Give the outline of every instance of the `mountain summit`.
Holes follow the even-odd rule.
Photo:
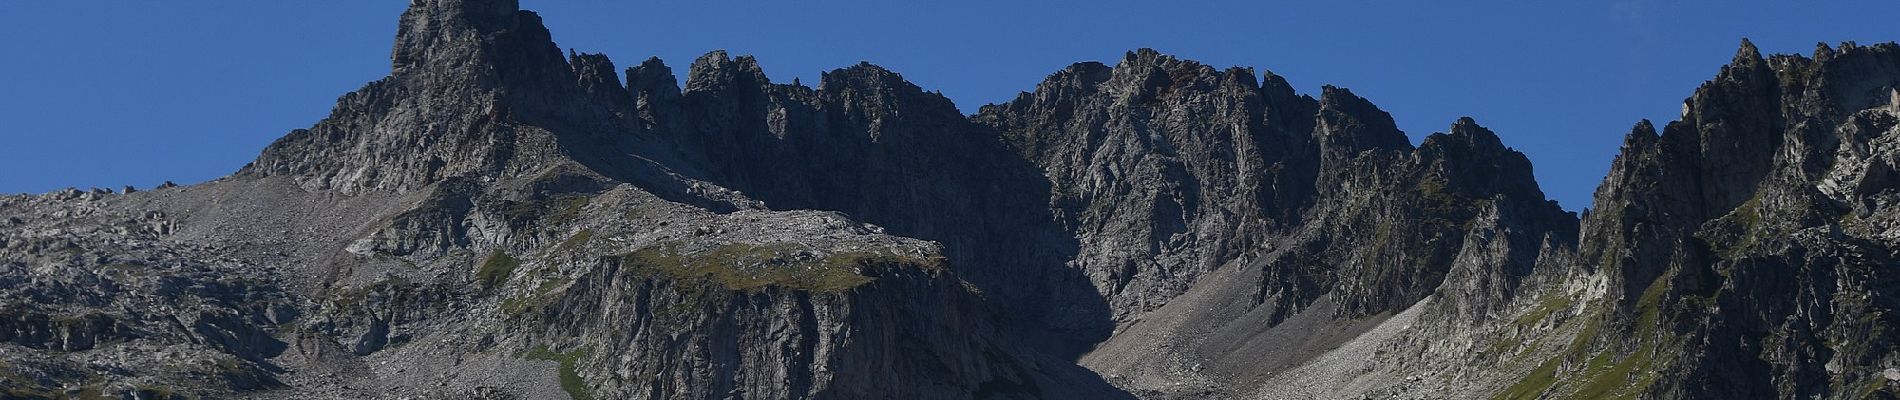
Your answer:
[[[623,69],[604,55],[560,51],[538,16],[507,0],[415,0],[401,18],[389,75],[342,97],[328,118],[282,137],[236,174],[205,184],[121,193],[94,189],[0,198],[0,398],[467,398],[974,399],[1383,398],[1888,398],[1900,396],[1895,253],[1900,237],[1900,45],[1820,45],[1812,56],[1764,56],[1746,40],[1733,60],[1685,101],[1680,121],[1635,124],[1587,213],[1567,213],[1543,195],[1527,158],[1470,117],[1413,145],[1387,112],[1343,87],[1304,96],[1273,72],[1211,66],[1140,48],[1111,63],[1074,63],[1013,99],[964,116],[951,101],[871,63],[827,71],[815,85],[774,83],[754,58],[713,51],[690,63],[683,77],[657,57]]]

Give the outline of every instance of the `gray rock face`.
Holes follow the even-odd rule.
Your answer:
[[[1822,397],[1855,398],[1892,394],[1889,381],[1877,375],[1895,361],[1885,299],[1894,294],[1888,278],[1894,244],[1881,234],[1889,224],[1877,216],[1878,193],[1842,189],[1857,175],[1883,168],[1880,159],[1862,156],[1886,151],[1876,138],[1893,136],[1892,112],[1892,92],[1900,81],[1900,48],[1887,44],[1869,47],[1846,44],[1837,50],[1822,46],[1813,57],[1777,56],[1765,59],[1746,41],[1734,61],[1686,102],[1684,119],[1669,124],[1659,137],[1644,124],[1631,136],[1598,197],[1601,208],[1585,224],[1584,260],[1601,256],[1613,290],[1622,290],[1620,309],[1637,320],[1623,321],[1674,358],[1654,366],[1662,377],[1647,393],[1668,397]]]
[[[307,189],[333,189],[347,193],[365,190],[415,190],[446,177],[469,175],[512,175],[558,159],[558,139],[544,131],[508,129],[522,116],[510,107],[532,106],[565,93],[544,93],[568,86],[570,72],[535,14],[517,11],[511,1],[443,1],[416,2],[403,16],[394,52],[392,74],[342,98],[331,117],[307,130],[296,130],[265,149],[259,159],[240,171],[240,175],[295,176]]]
[[[1312,191],[1311,158],[1297,159],[1300,150],[1312,147],[1300,127],[1311,122],[1268,119],[1269,110],[1311,108],[1310,99],[1294,98],[1290,87],[1260,88],[1250,69],[1221,70],[1144,50],[1130,53],[1114,68],[1094,63],[1077,64],[1048,78],[1036,91],[1007,104],[986,107],[976,118],[998,130],[1023,157],[1042,167],[1052,189],[1047,203],[1056,222],[1080,239],[1078,253],[1069,266],[1085,273],[1094,288],[1108,298],[1115,317],[1124,320],[1157,306],[1182,291],[1200,275],[1253,249],[1271,228],[1286,228],[1295,218],[1288,209],[1310,199],[1299,194]]]
[[[1821,46],[1812,57],[1760,55],[1750,44],[1685,103],[1683,118],[1658,131],[1645,120],[1632,130],[1589,212],[1580,218],[1544,198],[1525,158],[1468,117],[1414,146],[1387,113],[1342,87],[1303,97],[1280,77],[1134,50],[1114,64],[1075,63],[1013,100],[963,116],[949,100],[868,63],[826,72],[815,86],[773,83],[753,58],[714,52],[694,61],[682,79],[658,58],[621,70],[603,54],[561,53],[536,15],[507,0],[416,0],[402,17],[389,76],[341,98],[330,118],[281,138],[231,178],[146,191],[75,190],[0,201],[0,398],[1069,398],[1892,398],[1900,357],[1892,345],[1900,171],[1900,46]]]
[[[280,326],[296,318],[300,303],[282,288],[282,283],[253,264],[226,256],[238,249],[169,241],[178,220],[163,211],[131,214],[111,205],[117,198],[66,198],[56,194],[36,197],[19,196],[0,201],[9,218],[0,239],[0,296],[0,358],[8,368],[0,373],[7,397],[52,397],[73,390],[96,395],[103,392],[143,393],[173,381],[192,380],[240,391],[271,389],[283,385],[262,361],[282,354],[288,345],[276,338],[287,330]],[[107,379],[101,385],[96,374],[102,370],[130,379]],[[81,389],[80,383],[100,384]]]
[[[665,66],[654,59],[629,72],[630,89],[643,99],[637,112],[688,153],[684,156],[703,177],[761,200],[770,208],[835,210],[888,229],[890,233],[940,242],[963,276],[983,290],[987,297],[1009,310],[1010,325],[1047,344],[1074,352],[1107,335],[1111,327],[1103,301],[1081,276],[1062,264],[1074,255],[1074,238],[1052,219],[1047,205],[1049,186],[1035,166],[1015,156],[1002,141],[983,126],[969,122],[944,96],[923,91],[897,74],[866,63],[825,73],[817,87],[772,84],[750,57],[734,58],[716,51],[694,62],[683,93],[675,93]]]

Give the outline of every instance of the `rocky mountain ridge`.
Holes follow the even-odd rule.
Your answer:
[[[1210,66],[1141,49],[1110,65],[1086,61],[1061,70],[1018,98],[964,116],[950,101],[869,63],[827,72],[815,86],[773,83],[753,59],[714,51],[694,61],[682,80],[658,58],[621,70],[604,55],[561,52],[538,16],[509,0],[415,0],[401,19],[390,76],[342,97],[329,118],[279,139],[233,176],[204,184],[122,194],[76,191],[0,198],[0,293],[0,398],[1361,398],[1894,398],[1900,373],[1889,316],[1894,307],[1894,138],[1900,138],[1900,46],[1821,46],[1813,56],[1763,56],[1750,44],[1685,103],[1683,118],[1657,131],[1647,120],[1634,127],[1588,213],[1570,214],[1543,197],[1526,158],[1468,117],[1414,146],[1386,113],[1342,87],[1305,97],[1272,72]]]

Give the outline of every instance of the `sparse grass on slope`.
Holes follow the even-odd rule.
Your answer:
[[[583,195],[564,195],[543,200],[527,201],[506,201],[502,210],[504,217],[513,222],[522,223],[538,220],[546,224],[557,225],[565,224],[577,221],[584,207],[591,202],[591,198]]]
[[[1595,309],[1587,315],[1573,320],[1579,325],[1577,336],[1560,352],[1541,363],[1528,374],[1493,398],[1498,399],[1633,399],[1658,381],[1670,358],[1666,353],[1676,348],[1667,331],[1662,328],[1662,299],[1668,288],[1669,274],[1653,281],[1638,300],[1629,339],[1635,342],[1634,349],[1620,358],[1615,348],[1592,350],[1593,345],[1612,341],[1599,340],[1598,336],[1615,330],[1605,330],[1601,303],[1590,305]],[[1543,319],[1532,315],[1548,315],[1551,299],[1545,299],[1544,304],[1519,318],[1519,322]]]
[[[496,249],[491,252],[478,269],[476,276],[484,291],[491,290],[508,280],[516,268],[520,266],[520,261],[500,249]]]
[[[821,255],[803,246],[787,243],[772,244],[729,244],[697,252],[682,252],[676,245],[668,244],[650,247],[622,256],[623,262],[632,267],[646,268],[683,282],[708,284],[736,291],[756,292],[768,287],[776,287],[824,293],[842,292],[870,282],[874,279],[858,273],[862,268],[884,264],[906,264],[936,269],[939,260],[867,251],[855,251]]]
[[[583,229],[562,242],[556,249],[560,252],[565,253],[574,253],[583,250],[585,245],[590,242],[595,232],[590,229]]]
[[[544,346],[539,346],[526,353],[525,358],[533,360],[544,360],[555,361],[559,363],[559,378],[562,389],[574,400],[592,400],[593,398],[585,381],[579,376],[577,362],[588,354],[583,350],[575,350],[563,353],[555,352]]]

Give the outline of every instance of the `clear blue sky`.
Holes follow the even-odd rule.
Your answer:
[[[1146,47],[1219,66],[1242,65],[1277,72],[1308,94],[1327,84],[1349,87],[1392,113],[1414,141],[1470,115],[1531,157],[1544,190],[1572,210],[1586,207],[1624,133],[1641,117],[1663,122],[1675,118],[1682,100],[1732,56],[1741,37],[1749,37],[1768,53],[1811,53],[1815,43],[1900,41],[1900,1],[1745,1],[1411,2],[855,1],[523,1],[523,7],[542,12],[561,47],[610,54],[622,67],[657,54],[682,74],[693,58],[713,48],[758,56],[773,81],[814,80],[820,72],[866,60],[900,72],[921,86],[947,94],[965,110],[1008,99],[1070,63],[1087,60],[1115,61],[1128,49]],[[0,1],[0,145],[0,193],[44,192],[66,187],[149,187],[165,180],[194,183],[233,173],[267,143],[294,128],[306,127],[326,115],[337,97],[385,74],[401,1]]]

